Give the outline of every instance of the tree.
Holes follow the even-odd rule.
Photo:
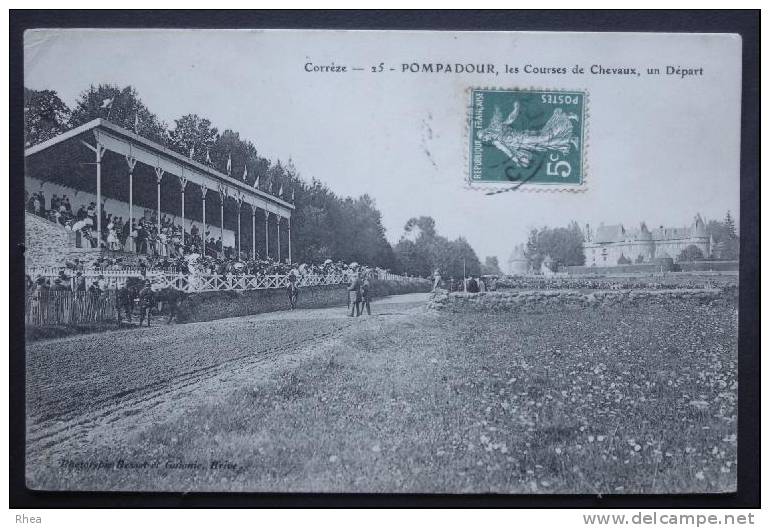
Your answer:
[[[276,190],[279,185],[290,186],[295,192],[295,210],[292,220],[293,233],[298,260],[308,262],[319,262],[327,258],[398,270],[398,263],[395,259],[393,249],[388,242],[381,221],[381,215],[373,199],[367,195],[356,198],[341,198],[315,179],[309,185],[305,184],[291,164],[276,163],[271,167],[273,180],[280,179],[269,186]],[[290,192],[285,188],[285,194]]]
[[[133,87],[127,86],[122,89],[114,85],[101,84],[96,87],[92,85],[81,94],[71,114],[69,126],[73,128],[98,118],[105,119],[121,127],[131,130],[144,137],[162,145],[169,145],[167,125],[159,120],[144,104],[139,98]]]
[[[531,230],[526,246],[525,255],[532,269],[539,269],[544,258],[549,255],[556,266],[560,268],[564,266],[576,266],[583,265],[585,261],[583,249],[583,234],[577,222],[572,221],[567,228],[553,228],[545,227]]]
[[[629,258],[625,257],[625,255],[621,253],[621,255],[618,260],[617,263],[619,265],[626,265],[631,264],[631,260]]]
[[[403,235],[394,248],[395,257],[397,261],[396,266],[408,274],[426,277],[431,275],[437,268],[442,276],[458,278],[473,275],[477,276],[481,274],[481,264],[475,252],[468,242],[462,237],[451,241],[437,233],[434,219],[426,216],[410,218],[405,225]]]
[[[706,225],[706,231],[713,241],[712,252],[712,258],[727,260],[737,260],[739,257],[739,239],[734,219],[728,210],[723,221],[715,220],[709,221]]]
[[[409,219],[404,228],[404,235],[414,240],[415,239],[422,235],[432,238],[436,236],[435,221],[432,217],[422,216],[418,217],[414,217]]]
[[[183,155],[188,156],[192,153],[194,159],[202,163],[207,163],[207,156],[215,145],[219,135],[217,130],[208,119],[202,118],[195,114],[188,114],[175,120],[175,126],[169,133],[169,148]]]
[[[71,111],[64,102],[60,99],[55,91],[49,90],[32,90],[25,87],[24,92],[24,119],[25,127],[24,134],[25,148],[29,147],[55,137],[67,130]]]
[[[704,258],[703,252],[695,245],[691,244],[684,248],[677,257],[677,261],[682,262],[687,262],[703,260]]]
[[[486,275],[502,275],[502,271],[500,270],[499,263],[497,256],[487,256],[484,263],[481,267],[481,274]]]
[[[727,236],[731,238],[737,238],[735,223],[733,219],[729,210],[728,210],[725,217],[724,224]]]

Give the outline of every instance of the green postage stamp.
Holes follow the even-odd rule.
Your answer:
[[[471,103],[469,143],[469,184],[474,188],[481,184],[496,191],[512,190],[521,188],[525,190],[583,190],[586,178],[585,150],[587,93],[583,91],[508,89],[470,89]]]

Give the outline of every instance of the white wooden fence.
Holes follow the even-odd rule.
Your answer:
[[[236,274],[216,275],[187,274],[152,270],[143,275],[138,269],[118,270],[91,269],[82,272],[87,284],[100,280],[109,288],[118,288],[123,286],[130,277],[149,279],[157,289],[169,287],[189,293],[217,291],[240,291],[285,288],[289,285],[289,274],[251,275]],[[344,284],[349,282],[352,271],[336,271],[326,274],[307,273],[298,275],[296,283],[298,287]],[[423,282],[427,279],[398,275],[382,270],[374,270],[375,279],[412,283]],[[63,268],[43,268],[27,267],[26,272],[32,280],[42,276],[54,281]],[[73,278],[75,273],[71,270],[64,270],[68,277]]]

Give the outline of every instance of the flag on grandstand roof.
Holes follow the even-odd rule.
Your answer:
[[[294,202],[295,198],[295,190],[296,189],[292,188],[291,195],[291,199],[292,203]]]
[[[283,188],[282,183],[279,187],[278,196],[281,197],[283,196]]]
[[[244,165],[244,169],[242,178],[244,182],[245,181],[247,180],[248,171],[247,170],[247,165]]]
[[[114,98],[107,98],[103,100],[101,104],[101,108],[109,108],[112,104],[114,100]]]
[[[210,156],[210,152],[208,148],[207,147],[206,156],[206,163],[210,165],[211,165],[212,162]]]
[[[253,185],[253,187],[258,189],[259,187],[260,178],[259,174],[258,174]]]
[[[138,131],[139,123],[139,118],[138,111],[135,115],[134,126],[134,131],[136,132]]]
[[[232,162],[231,158],[231,154],[228,154],[227,166],[226,168],[228,175],[231,173]]]

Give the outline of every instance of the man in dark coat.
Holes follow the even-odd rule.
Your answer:
[[[299,292],[299,289],[296,284],[296,274],[290,273],[288,277],[287,294],[291,310],[294,310],[297,304]]]
[[[146,280],[143,287],[138,294],[140,311],[139,318],[139,324],[140,328],[146,316],[148,328],[150,324],[151,311],[155,303],[155,295],[151,288],[151,284],[149,280]]]
[[[352,276],[351,282],[347,289],[348,295],[348,305],[350,309],[349,317],[360,316],[361,289],[361,282],[357,273]]]
[[[361,294],[361,313],[365,308],[367,315],[371,315],[370,301],[371,297],[371,284],[368,275],[364,275],[364,278],[360,288]]]
[[[86,281],[81,271],[77,271],[74,283],[74,291],[79,292],[85,292],[87,288],[86,285]]]
[[[118,324],[120,326],[122,319],[122,314],[125,313],[127,321],[131,324],[133,310],[134,300],[137,296],[142,286],[142,281],[135,277],[130,277],[123,286],[116,291],[116,305]]]

